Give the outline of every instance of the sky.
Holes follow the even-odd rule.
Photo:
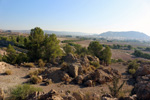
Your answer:
[[[43,29],[44,30],[65,31],[77,32],[96,33],[100,34],[100,33],[108,31],[136,31],[143,32],[148,35],[150,36],[150,0],[0,0],[0,29],[21,30],[29,30],[35,27],[39,27]]]

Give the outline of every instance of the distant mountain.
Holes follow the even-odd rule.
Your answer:
[[[60,35],[66,35],[79,36],[89,35],[93,33],[89,33],[79,32],[75,32],[61,31],[54,31],[48,30],[44,30],[45,33],[50,34],[55,33],[53,34]],[[13,32],[17,32],[26,33],[30,33],[30,30],[10,30]]]
[[[141,32],[132,31],[120,32],[115,32],[110,31],[102,33],[98,36],[100,36],[105,38],[114,39],[130,39],[143,40],[150,40],[150,37],[147,35]]]

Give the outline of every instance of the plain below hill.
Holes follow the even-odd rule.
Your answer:
[[[141,32],[133,31],[119,32],[115,32],[109,31],[107,32],[101,33],[99,36],[110,39],[129,39],[142,40],[150,40],[150,36],[147,35]]]

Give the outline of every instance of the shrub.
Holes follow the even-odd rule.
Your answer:
[[[129,69],[129,73],[133,75],[134,73],[135,75],[136,70],[134,69]]]
[[[41,59],[39,59],[38,62],[39,67],[44,67],[45,66],[45,62]]]
[[[125,62],[121,59],[118,59],[117,62]]]
[[[40,88],[36,88],[28,84],[23,84],[25,85],[18,85],[14,88],[11,89],[10,95],[10,99],[13,100],[24,100],[31,94],[37,91],[42,91],[42,89]]]
[[[96,68],[98,68],[100,66],[99,62],[91,61],[90,64],[94,66]]]
[[[46,87],[47,86],[53,83],[51,79],[47,79],[45,82]]]
[[[34,75],[30,78],[30,83],[35,84],[42,82],[42,81],[38,76]]]
[[[115,59],[111,59],[111,63],[116,63],[118,61]]]
[[[30,78],[31,77],[33,76],[37,76],[37,75],[42,73],[44,70],[45,69],[40,69],[36,70],[32,72],[29,73]]]
[[[134,74],[138,68],[139,66],[139,65],[135,60],[131,62],[130,62],[128,66],[128,71],[130,74]]]
[[[10,70],[6,70],[5,73],[7,75],[11,75],[12,73],[12,71]]]
[[[31,68],[35,67],[34,63],[24,63],[24,66],[27,67]]]

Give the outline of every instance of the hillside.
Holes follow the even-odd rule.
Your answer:
[[[143,33],[134,31],[118,32],[117,32],[107,31],[109,32],[105,32],[99,35],[99,36],[112,39],[130,39],[143,40],[150,40],[150,37],[147,35]]]

